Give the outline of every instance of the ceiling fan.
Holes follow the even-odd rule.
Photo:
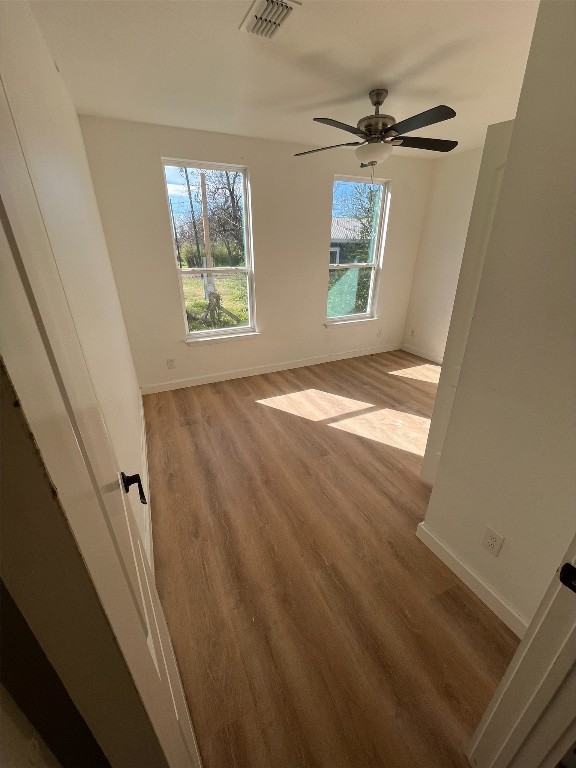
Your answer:
[[[375,109],[375,114],[361,118],[355,127],[330,118],[314,118],[314,121],[335,127],[358,136],[362,141],[349,142],[296,153],[295,157],[344,146],[356,146],[355,155],[361,162],[361,167],[373,166],[384,161],[391,153],[394,146],[398,146],[443,152],[449,152],[458,145],[457,141],[419,137],[405,137],[403,134],[453,118],[457,113],[448,106],[440,105],[399,122],[389,115],[380,114],[379,110],[388,94],[387,89],[379,88],[370,91],[369,98]]]

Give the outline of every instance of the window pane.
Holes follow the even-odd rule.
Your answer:
[[[243,172],[239,170],[225,170],[201,169],[193,167],[165,166],[165,176],[170,207],[177,262],[180,268],[246,266]],[[204,232],[204,212],[207,219],[207,238]],[[208,254],[205,247],[206,240],[211,245]]]
[[[249,325],[248,285],[248,277],[247,273],[227,274],[207,273],[200,275],[181,275],[187,321],[189,332],[213,329],[221,329],[233,327],[245,327]]]
[[[329,280],[327,317],[337,317],[368,312],[368,306],[373,269],[368,267],[339,270],[329,269]]]
[[[330,251],[331,257],[330,263],[373,263],[377,256],[375,252],[380,209],[382,204],[383,190],[382,185],[362,182],[336,180],[334,184]],[[339,250],[339,261],[335,262],[332,255],[335,248]]]

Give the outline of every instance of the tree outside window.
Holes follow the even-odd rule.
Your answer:
[[[389,197],[387,184],[382,182],[369,182],[365,180],[337,178],[334,182],[330,250],[327,316],[329,321],[357,319],[366,319],[373,316],[376,299],[378,276],[381,264],[385,233],[385,220]]]
[[[198,166],[191,163],[181,164],[165,162],[165,174],[176,260],[181,282],[188,337],[193,338],[241,333],[254,330],[252,257],[247,224],[247,181],[245,169],[229,166]]]

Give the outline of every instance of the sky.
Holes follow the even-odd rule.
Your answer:
[[[165,166],[165,174],[168,196],[171,203],[176,221],[178,221],[179,216],[188,216],[190,211],[189,199],[186,185],[181,176],[178,167],[170,166]],[[191,176],[191,188],[193,201],[198,190],[198,185],[193,183],[193,179]],[[195,213],[200,214],[200,206],[195,207]]]

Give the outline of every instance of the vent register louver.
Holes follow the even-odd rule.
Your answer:
[[[286,21],[294,9],[302,4],[296,0],[255,0],[251,6],[241,25],[240,29],[264,38],[271,38],[277,33],[279,29]]]

